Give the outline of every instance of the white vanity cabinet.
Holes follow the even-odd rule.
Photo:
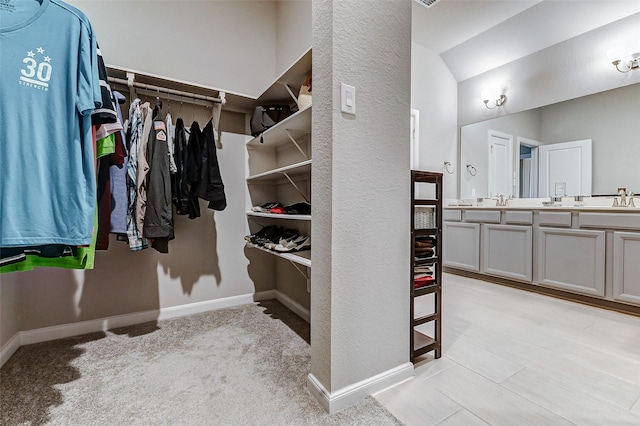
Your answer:
[[[479,253],[480,243],[480,224],[476,223],[443,222],[443,233],[444,237],[443,246],[443,266],[461,269],[478,272],[480,269],[480,257]]]
[[[586,295],[595,303],[600,303],[605,306],[638,312],[640,305],[640,209],[597,207],[561,207],[555,208],[533,207],[475,207],[457,206],[443,209],[443,264],[449,273],[458,270],[477,275],[498,277],[523,286],[554,294],[559,290],[567,297],[582,301]]]
[[[616,300],[640,305],[640,232],[613,232],[613,298]]]
[[[533,249],[532,226],[499,225],[493,224],[482,224],[482,258],[481,273],[530,282],[532,281],[532,253]]]
[[[539,284],[583,294],[600,297],[605,297],[605,231],[601,231],[574,229],[563,229],[540,227],[538,231],[537,245],[538,249],[537,270]]]

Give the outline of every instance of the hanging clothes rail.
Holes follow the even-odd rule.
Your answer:
[[[219,97],[217,98],[173,89],[144,83],[117,78],[109,77],[109,82],[117,84],[127,85],[126,86],[148,90],[148,91],[159,92],[166,94],[170,94],[183,97],[201,100],[214,103],[219,103],[223,105],[226,103],[225,92],[219,92]]]
[[[110,83],[128,86],[131,98],[133,100],[136,96],[136,89],[140,89],[148,94],[155,95],[164,94],[168,96],[176,96],[194,101],[191,103],[202,105],[202,102],[206,103],[212,103],[212,119],[214,127],[218,136],[218,144],[220,144],[221,132],[219,124],[222,110],[222,106],[226,104],[226,94],[223,90],[218,92],[218,98],[174,89],[135,81],[135,73],[126,72],[127,79],[109,77],[108,80]]]

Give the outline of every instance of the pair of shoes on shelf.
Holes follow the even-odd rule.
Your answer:
[[[245,237],[245,240],[262,247],[280,252],[292,252],[310,249],[310,236],[301,235],[295,230],[288,228],[283,228],[279,226],[271,225],[263,228],[254,234]]]
[[[311,207],[309,203],[305,202],[296,203],[288,206],[284,207],[279,203],[275,202],[266,203],[261,206],[255,206],[250,209],[254,212],[257,212],[279,214],[302,215],[311,215]]]
[[[311,205],[306,202],[300,202],[287,206],[283,209],[285,214],[300,215],[311,215]]]
[[[259,231],[254,234],[245,237],[245,240],[257,245],[263,245],[272,242],[276,242],[282,232],[282,228],[274,225],[264,227]]]
[[[267,213],[276,208],[282,208],[281,204],[277,202],[269,202],[259,206],[255,206],[250,209],[254,212],[260,212]]]
[[[295,252],[310,249],[311,244],[310,241],[310,237],[308,236],[299,235],[296,238],[288,240],[280,240],[279,244],[274,247],[273,249],[279,252]]]

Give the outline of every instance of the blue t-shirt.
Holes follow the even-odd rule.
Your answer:
[[[52,244],[87,245],[91,243],[96,194],[95,168],[90,114],[100,101],[95,37],[89,21],[81,12],[58,0],[14,1],[0,3],[0,120],[0,246],[10,247]]]

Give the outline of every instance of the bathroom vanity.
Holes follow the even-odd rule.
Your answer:
[[[592,206],[584,207],[563,206],[539,207],[531,205],[517,206],[482,206],[451,206],[443,208],[443,265],[450,272],[464,271],[505,279],[514,284],[522,283],[561,291],[562,296],[580,295],[577,299],[603,304],[625,310],[640,311],[627,308],[631,306],[640,306],[640,208]]]

